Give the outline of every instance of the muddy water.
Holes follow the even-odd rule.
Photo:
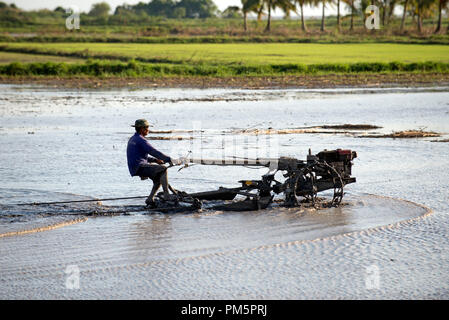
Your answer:
[[[395,131],[421,128],[441,133],[447,139],[449,131],[449,94],[446,88],[431,90],[292,90],[272,91],[163,89],[138,91],[59,91],[43,88],[1,86],[0,111],[0,170],[1,192],[0,233],[8,235],[0,238],[1,298],[269,298],[448,298],[448,234],[449,144],[432,142],[433,138],[403,140],[358,138],[351,134],[294,134],[249,136],[235,133],[247,129],[281,129],[350,123],[376,125],[382,127],[368,132],[390,133]],[[174,157],[188,154],[208,158],[293,156],[302,160],[310,147],[313,152],[341,147],[356,150],[359,156],[354,162],[353,173],[358,182],[346,188],[345,205],[338,209],[314,210],[272,208],[264,212],[234,213],[213,212],[171,215],[134,213],[110,217],[87,218],[76,211],[87,207],[53,207],[16,206],[20,203],[123,196],[146,195],[151,185],[128,175],[125,155],[126,141],[132,133],[130,124],[140,117],[148,118],[156,130],[175,132],[155,134],[161,137],[185,135],[194,139],[156,140],[152,143],[162,151]],[[209,167],[196,165],[179,171],[169,168],[169,179],[174,186],[185,191],[201,191],[223,186],[237,186],[237,180],[257,178],[267,170],[250,168]],[[77,265],[81,272],[80,290],[68,290],[65,286],[67,265]],[[380,268],[381,286],[373,290],[365,286],[366,268],[372,264]],[[139,199],[113,205],[138,204]],[[197,129],[197,135],[188,132]]]

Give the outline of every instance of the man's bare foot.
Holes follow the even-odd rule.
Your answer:
[[[145,201],[147,209],[148,208],[156,208],[157,206],[156,202],[152,199],[151,198],[147,198]]]

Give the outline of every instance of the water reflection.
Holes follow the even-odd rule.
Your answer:
[[[129,233],[134,236],[128,239],[128,244],[130,248],[134,248],[128,252],[132,257],[134,259],[138,258],[146,261],[155,259],[166,254],[172,250],[170,248],[173,242],[173,237],[172,216],[168,215],[154,215],[150,217],[150,216],[131,224]]]

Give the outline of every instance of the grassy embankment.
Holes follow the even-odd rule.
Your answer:
[[[449,46],[441,45],[395,44],[317,44],[269,43],[257,44],[251,43],[211,44],[136,44],[108,43],[0,43],[0,56],[13,53],[47,56],[49,63],[13,63],[0,66],[0,75],[14,76],[39,75],[47,76],[51,75],[64,76],[78,75],[97,76],[165,77],[170,76],[211,76],[224,77],[247,76],[274,76],[316,74],[393,73],[420,73],[424,72],[449,73]],[[85,59],[85,64],[75,60],[68,63],[55,61],[60,58]]]

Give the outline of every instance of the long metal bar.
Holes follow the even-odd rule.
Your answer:
[[[260,166],[265,167],[270,167],[270,163],[271,164],[278,161],[278,159],[267,159],[269,158],[263,159],[264,158],[258,159],[205,159],[191,158],[186,160],[189,163],[207,165],[233,166],[242,165]]]

